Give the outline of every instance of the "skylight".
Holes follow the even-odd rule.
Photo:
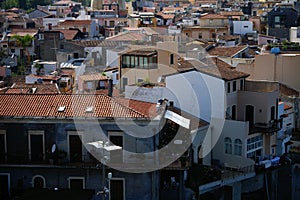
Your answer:
[[[66,107],[67,106],[59,106],[58,111],[59,112],[64,112]]]
[[[87,112],[85,113],[89,113],[93,112],[93,106],[88,106],[85,111]]]

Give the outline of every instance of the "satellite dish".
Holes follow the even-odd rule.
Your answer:
[[[53,144],[51,150],[51,151],[53,154],[56,150],[56,144]]]

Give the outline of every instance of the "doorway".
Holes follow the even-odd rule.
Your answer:
[[[250,128],[254,126],[254,106],[250,105],[246,105],[246,109],[245,120],[248,121],[249,121],[249,126]]]
[[[109,185],[110,191],[109,196],[110,194],[110,200],[124,200],[125,198],[125,180],[123,179],[110,179]]]
[[[82,162],[82,143],[81,139],[79,135],[69,135],[69,155],[70,161],[71,163],[78,162]]]

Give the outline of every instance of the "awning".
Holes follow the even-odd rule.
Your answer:
[[[88,143],[86,143],[93,146],[97,148],[98,149],[105,149],[107,151],[119,150],[123,148],[122,147],[115,145],[106,145],[104,144],[103,146],[103,141],[97,141]]]

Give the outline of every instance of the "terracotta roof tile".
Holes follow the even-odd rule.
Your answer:
[[[228,18],[224,16],[219,14],[209,14],[205,15],[199,18],[202,19],[226,19]]]
[[[121,100],[112,98],[105,95],[68,95],[64,94],[60,95],[33,95],[29,94],[25,95],[10,95],[4,94],[0,96],[0,117],[4,117],[9,118],[9,117],[16,118],[20,117],[25,118],[54,118],[58,117],[74,119],[75,118],[89,117],[96,118],[148,118],[150,115],[150,111],[144,108],[147,108],[155,110],[155,105],[152,106],[148,103],[143,103],[136,101],[125,105]],[[64,111],[58,111],[59,106],[65,106]],[[91,112],[86,111],[87,107],[92,107]]]
[[[78,32],[80,31],[76,30],[73,30],[63,29],[59,29],[57,30],[64,34],[65,39],[68,40],[73,40]]]
[[[88,74],[80,75],[79,78],[80,79],[84,81],[88,81],[99,80],[108,80],[108,77],[103,75],[100,73],[95,73],[91,74]]]
[[[234,46],[232,47],[217,47],[213,48],[208,51],[208,54],[216,56],[231,57],[232,57],[241,51],[247,48],[247,46]]]
[[[14,85],[5,92],[5,94],[31,94],[33,88],[36,88],[34,94],[59,94],[59,90],[56,84],[31,84],[19,83],[15,83]]]
[[[225,16],[244,16],[244,13],[241,11],[223,11],[219,13],[222,15]]]
[[[122,42],[121,41],[107,40],[102,41],[98,40],[80,40],[76,41],[72,41],[72,43],[83,47],[99,47],[97,46],[106,47],[115,47],[122,44]]]
[[[287,104],[284,104],[284,110],[288,110],[292,108],[293,108],[293,107]]]
[[[78,25],[90,25],[92,22],[92,20],[66,20],[62,22],[57,23],[59,24],[57,25],[71,25],[69,26]]]
[[[120,33],[117,35],[106,38],[106,41],[139,41],[144,39],[145,38],[145,34],[142,34],[134,32],[123,32],[125,33]]]
[[[163,17],[161,18],[165,19],[173,19],[175,16],[175,14],[166,14],[160,13],[156,15]]]
[[[194,60],[182,61],[182,66],[184,62],[186,64],[184,64],[186,68],[187,69],[191,70],[191,68],[198,71],[215,77],[220,78],[226,81],[245,77],[244,78],[249,76],[249,74],[232,69],[231,65],[230,65],[216,57],[217,58],[205,58],[200,61],[198,60]],[[190,69],[187,67],[190,66]],[[184,71],[185,70],[181,71],[184,72]]]

